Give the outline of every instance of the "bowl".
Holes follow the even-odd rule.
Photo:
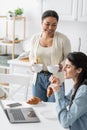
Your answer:
[[[59,68],[59,65],[51,65],[47,66],[47,68],[49,72],[54,74],[58,72]]]
[[[38,72],[42,71],[43,67],[43,64],[32,64],[32,69],[33,71],[38,73]]]

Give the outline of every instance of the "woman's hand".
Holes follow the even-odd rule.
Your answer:
[[[37,63],[35,61],[31,61],[30,66],[30,70],[33,72],[35,72],[33,68],[33,65]]]
[[[53,75],[51,75],[49,79],[49,81],[52,83],[48,86],[47,91],[47,97],[50,97],[55,91],[59,91],[61,86],[61,84],[60,79]]]
[[[61,84],[60,79],[53,75],[51,75],[49,79],[49,80],[51,84],[47,87],[51,87],[55,93],[56,90],[57,91],[59,91],[61,86]]]
[[[30,65],[30,69],[32,72],[36,72],[32,69],[34,68],[32,66],[34,65]]]

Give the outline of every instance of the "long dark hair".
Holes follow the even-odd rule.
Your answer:
[[[45,18],[49,17],[53,17],[56,18],[57,21],[59,21],[59,17],[56,11],[52,10],[46,10],[42,15],[42,22]]]
[[[80,74],[78,75],[77,82],[74,86],[75,90],[73,95],[72,95],[70,103],[70,107],[71,107],[73,100],[79,87],[83,84],[87,85],[87,58],[86,54],[85,54],[81,52],[72,52],[67,55],[67,59],[73,64],[71,65],[74,65],[76,69],[81,68],[82,68],[82,70]]]

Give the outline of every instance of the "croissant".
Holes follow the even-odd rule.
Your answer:
[[[47,90],[47,97],[50,97],[53,93],[53,89],[50,87],[48,87]]]
[[[41,102],[41,99],[38,97],[33,97],[27,101],[28,104],[32,104],[33,105],[37,104]]]

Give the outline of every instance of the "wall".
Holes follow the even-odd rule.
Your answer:
[[[70,22],[66,21],[68,22],[60,22],[59,25],[59,31],[60,31],[67,35],[70,39],[72,47],[72,51],[75,51],[73,50],[78,51],[79,51],[78,48],[79,50],[78,46],[79,48],[80,41],[81,43],[80,51],[82,51],[86,53],[87,53],[87,22],[77,22],[79,21],[75,22]]]

